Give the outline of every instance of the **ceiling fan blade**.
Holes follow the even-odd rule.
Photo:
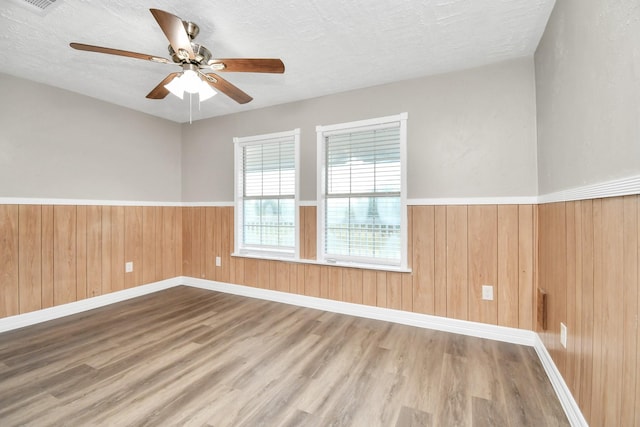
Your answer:
[[[157,9],[149,9],[161,28],[177,55],[183,59],[194,59],[195,57],[191,44],[191,40],[187,32],[182,19],[170,13]]]
[[[72,42],[69,46],[77,50],[87,51],[108,54],[121,56],[139,59],[146,60],[159,63],[173,63],[167,59],[151,55],[116,49],[97,46],[78,43]]]
[[[252,58],[231,58],[227,59],[215,59],[208,62],[215,71],[234,72],[274,73],[284,73],[285,67],[283,63],[280,59]]]
[[[233,99],[240,104],[244,104],[250,102],[253,98],[244,92],[234,85],[217,75],[213,73],[205,74],[205,81],[210,85],[219,91],[223,93]]]
[[[181,73],[171,73],[156,86],[150,93],[146,95],[146,98],[151,99],[163,99],[169,94],[169,90],[165,88],[165,85],[169,83],[176,77]]]

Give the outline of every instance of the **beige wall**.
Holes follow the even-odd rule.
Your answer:
[[[245,136],[301,128],[301,200],[316,200],[316,125],[325,125],[408,112],[408,198],[419,198],[521,196],[537,195],[535,115],[535,93],[532,58],[525,58],[475,69],[400,82],[200,121],[182,127],[183,152],[182,167],[183,174],[182,191],[184,201],[233,201],[233,136]]]
[[[315,126],[383,116],[407,111],[409,115],[409,198],[520,196],[537,195],[535,131],[535,103],[532,59],[527,58],[460,72],[428,77],[349,92],[180,125],[59,89],[1,74],[0,89],[4,95],[0,104],[0,197],[16,197],[155,201],[233,201],[233,137],[280,131],[300,127],[302,131],[302,163],[301,195],[303,200],[314,200],[316,196],[316,141]]]
[[[539,187],[541,194],[640,174],[640,57],[640,24],[637,1],[558,0],[535,56],[538,138]]]
[[[70,92],[6,75],[0,73],[0,197],[56,198],[153,201],[181,201],[181,154],[180,125],[171,122]]]

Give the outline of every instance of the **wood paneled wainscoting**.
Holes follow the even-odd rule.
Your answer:
[[[640,309],[640,195],[537,205],[491,205],[409,206],[409,257],[411,274],[321,265],[302,262],[285,262],[233,257],[233,207],[83,206],[41,205],[0,205],[0,317],[24,313],[151,282],[182,275],[331,299],[526,329],[535,329],[534,291],[538,285],[548,293],[548,330],[538,332],[590,425],[640,425],[640,329],[638,323]],[[300,210],[301,257],[313,260],[316,248],[316,207],[304,206]],[[481,300],[482,284],[494,285],[494,301]],[[560,345],[560,321],[568,327],[567,349]],[[124,273],[124,262],[134,261],[134,272]],[[221,257],[221,267],[215,267],[215,257]]]
[[[535,321],[534,306],[537,207],[533,205],[457,205],[453,206],[410,206],[408,210],[409,220],[409,257],[412,274],[320,265],[309,263],[288,262],[232,257],[234,220],[232,207],[183,207],[183,275],[188,276],[337,300],[532,330]],[[300,212],[301,258],[314,259],[316,250],[316,207],[303,205]],[[481,297],[482,285],[494,285],[494,301],[484,301]],[[215,267],[215,256],[221,256],[221,267]]]
[[[640,426],[640,364],[638,316],[640,312],[639,271],[640,195],[629,196],[546,204],[539,206],[539,279],[548,296],[548,331],[539,333],[590,426]],[[560,344],[560,322],[568,327],[567,349]]]
[[[16,205],[0,204],[0,318],[37,310],[181,275],[182,255],[182,207],[138,206],[30,205]],[[125,274],[125,262],[133,262],[133,272]]]
[[[409,211],[409,254],[412,274],[233,257],[233,207],[90,206],[78,205],[0,205],[0,317],[29,312],[160,280],[182,275],[325,298],[526,329],[532,329],[534,322],[533,297],[535,285],[536,207],[530,205],[410,206]],[[313,260],[316,250],[316,208],[312,206],[300,207],[301,256]],[[494,301],[481,300],[482,284],[494,285]],[[134,272],[125,274],[124,263],[134,262]],[[215,256],[221,257],[221,267],[215,267]]]

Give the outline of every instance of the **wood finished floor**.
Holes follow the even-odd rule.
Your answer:
[[[6,333],[0,334],[0,425],[75,425],[316,426],[542,426],[569,425],[533,348],[354,317],[186,287],[177,287],[103,308]]]

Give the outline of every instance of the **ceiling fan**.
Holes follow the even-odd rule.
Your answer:
[[[175,82],[184,80],[181,89],[191,93],[198,93],[198,88],[210,90],[210,86],[225,94],[240,104],[244,104],[251,101],[252,97],[215,73],[201,71],[208,70],[219,72],[246,72],[269,73],[284,73],[284,64],[280,59],[252,58],[240,58],[220,59],[212,58],[212,53],[204,46],[196,43],[192,40],[199,34],[199,28],[194,22],[186,21],[170,13],[157,9],[149,9],[170,43],[168,48],[172,61],[162,57],[122,50],[71,42],[70,46],[74,49],[122,56],[150,61],[158,63],[180,65],[183,71],[171,73],[145,96],[150,99],[164,99],[170,91],[181,97],[182,93],[174,91]]]

